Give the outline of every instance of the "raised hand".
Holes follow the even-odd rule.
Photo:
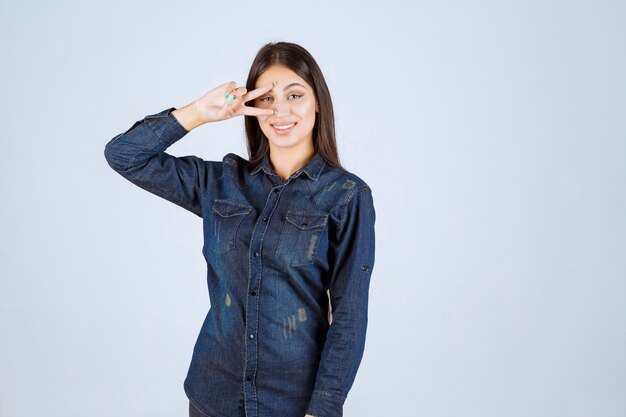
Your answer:
[[[196,127],[205,123],[215,122],[229,119],[236,116],[248,115],[251,116],[269,116],[274,114],[273,109],[261,108],[243,105],[244,103],[254,99],[261,95],[266,93],[273,88],[273,83],[269,83],[263,86],[248,92],[244,86],[237,87],[235,80],[218,86],[209,91],[196,100],[181,108],[174,110],[172,113],[176,118],[187,130],[191,130]],[[228,104],[224,94],[229,93],[234,95],[232,102]]]
[[[214,122],[228,119],[239,115],[260,116],[264,115],[267,116],[274,114],[272,109],[253,107],[244,105],[244,103],[254,99],[261,95],[266,93],[272,89],[274,84],[270,83],[249,92],[244,86],[237,87],[236,82],[232,81],[221,85],[211,90],[196,100],[196,106],[199,113],[206,122]],[[230,105],[228,105],[224,94],[229,92],[234,95],[234,99]]]

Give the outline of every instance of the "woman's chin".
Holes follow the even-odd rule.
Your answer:
[[[274,147],[281,148],[293,147],[299,143],[299,140],[296,138],[284,136],[277,136],[279,137],[274,137],[270,138],[270,141]]]

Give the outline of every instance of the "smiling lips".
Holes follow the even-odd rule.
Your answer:
[[[280,135],[284,135],[289,134],[297,123],[295,121],[294,123],[282,125],[272,125],[272,126],[276,133]]]

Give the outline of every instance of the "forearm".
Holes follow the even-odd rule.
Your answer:
[[[348,393],[354,381],[363,356],[367,325],[367,295],[363,303],[358,310],[353,309],[349,314],[342,306],[333,312],[333,322],[328,331],[327,338],[321,358],[316,381],[310,402],[307,411],[312,416],[337,417],[342,415],[342,409]],[[354,317],[348,318],[351,314]]]
[[[179,205],[202,217],[202,198],[210,181],[220,174],[216,170],[222,163],[204,161],[202,158],[193,155],[177,157],[164,151],[174,143],[184,137],[188,132],[172,114],[175,108],[171,107],[155,114],[148,115],[137,121],[126,131],[117,135],[105,145],[104,155],[109,165],[123,177],[144,189]]]
[[[137,121],[125,132],[117,135],[105,145],[105,157],[112,168],[124,175],[137,173],[145,166],[147,162],[165,151],[165,149],[188,133],[183,126],[171,117],[174,108],[170,108],[156,114],[148,115]]]

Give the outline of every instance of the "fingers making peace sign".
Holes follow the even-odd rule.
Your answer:
[[[224,120],[237,116],[245,115],[252,116],[269,116],[274,114],[273,109],[261,108],[243,105],[245,103],[258,97],[268,92],[273,88],[274,84],[270,83],[256,89],[248,92],[244,86],[236,87],[236,82],[232,81],[221,85],[211,90],[201,97],[196,100],[198,110],[203,118],[208,122],[212,122]]]
[[[248,92],[244,86],[237,87],[235,81],[231,81],[220,85],[212,89],[196,100],[181,108],[174,110],[173,114],[182,126],[189,131],[196,127],[205,123],[215,122],[229,119],[236,116],[270,116],[274,114],[274,110],[272,109],[247,106],[244,103],[254,99],[270,91],[273,87],[275,83],[270,83]]]

